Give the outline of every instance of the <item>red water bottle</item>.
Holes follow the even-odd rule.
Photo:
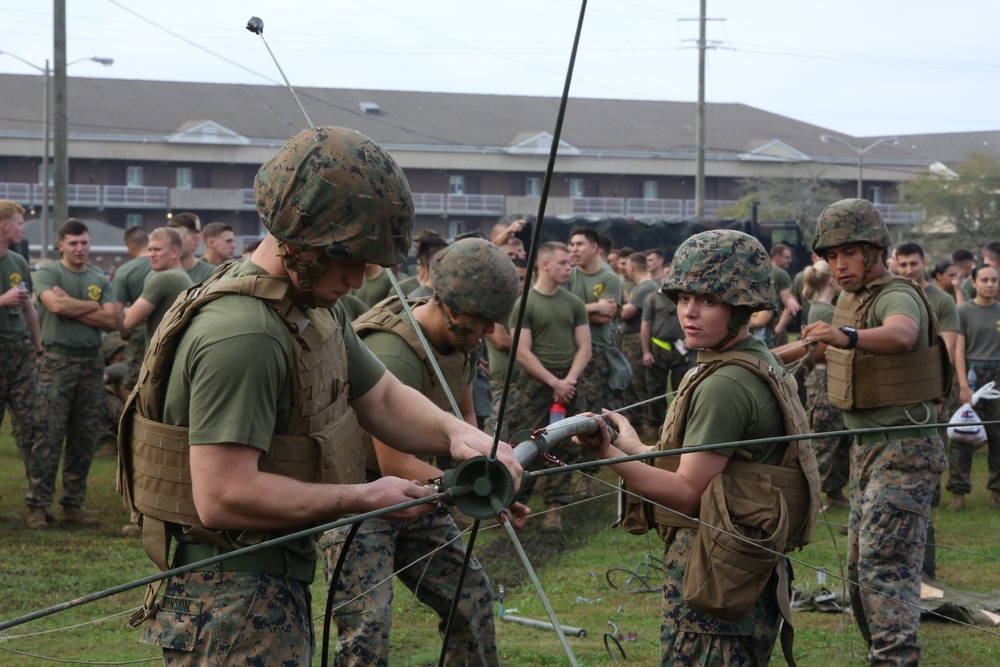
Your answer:
[[[550,413],[549,424],[552,424],[566,418],[566,406],[557,401],[554,401],[550,409]]]

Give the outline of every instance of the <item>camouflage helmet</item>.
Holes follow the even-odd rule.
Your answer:
[[[458,241],[438,252],[431,262],[430,273],[434,294],[453,311],[481,317],[493,322],[506,322],[520,291],[520,281],[514,265],[501,248],[483,239],[467,238]]]
[[[408,183],[401,169],[387,152],[367,136],[346,128],[327,126],[304,130],[288,141],[274,157],[262,165],[255,178],[254,192],[257,208],[264,226],[281,242],[293,243],[303,250],[323,250],[329,257],[362,261],[387,266],[399,265],[406,257],[410,248],[414,209]]]
[[[813,248],[816,253],[821,255],[825,249],[852,243],[867,243],[877,247],[886,248],[892,244],[891,236],[877,208],[868,200],[852,198],[839,201],[827,206],[818,218]]]
[[[666,274],[662,291],[676,301],[678,291],[708,296],[735,307],[747,307],[754,310],[775,309],[778,303],[778,297],[772,275],[772,266],[768,255],[759,241],[750,235],[733,230],[712,230],[693,235],[685,240],[677,250]]]

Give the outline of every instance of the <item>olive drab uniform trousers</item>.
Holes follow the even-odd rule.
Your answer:
[[[25,338],[20,340],[8,341],[0,341],[0,422],[2,422],[6,408],[10,408],[12,433],[19,455],[27,465],[35,438],[35,431],[37,402],[38,366],[34,348],[29,339]]]
[[[378,520],[367,520],[368,528],[359,531],[352,542],[338,582],[333,611],[338,633],[334,665],[338,667],[385,667],[390,664],[390,640],[393,629],[393,574],[412,591],[417,599],[437,613],[442,637],[448,620],[465,554],[465,547],[455,523],[447,512],[438,510],[407,524]],[[491,588],[482,567],[474,557],[470,562],[456,612],[445,661],[451,667],[498,666]],[[348,531],[345,527],[324,533],[319,540],[327,581],[331,579]]]
[[[916,643],[920,620],[920,582],[932,494],[946,465],[942,441],[935,435],[870,442],[862,438],[852,447],[851,504],[848,545],[848,579],[860,585],[850,587],[851,604],[861,633],[869,644],[869,662],[880,665],[916,665],[921,655]]]
[[[832,493],[841,492],[850,481],[850,456],[851,438],[848,434],[843,436],[814,437],[812,441],[822,482],[821,493]],[[807,408],[812,433],[820,433],[846,430],[842,411],[830,404],[827,389],[827,374],[826,365],[822,364],[813,368],[806,378]]]
[[[37,438],[32,451],[28,467],[29,487],[25,500],[28,507],[47,507],[53,502],[60,459],[65,448],[62,468],[63,494],[59,502],[66,508],[81,507],[86,497],[88,477],[101,428],[104,405],[103,364],[98,348],[93,348],[93,356],[75,356],[46,351],[40,368],[37,410]]]

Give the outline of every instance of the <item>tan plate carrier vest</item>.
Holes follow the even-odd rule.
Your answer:
[[[749,449],[739,447],[720,475],[722,489],[736,497],[735,506],[741,497],[759,502],[777,490],[784,501],[788,536],[780,542],[785,552],[807,545],[814,531],[819,504],[820,478],[816,459],[810,440],[789,441],[780,466],[751,462]],[[785,435],[809,433],[807,417],[797,395],[796,381],[791,374],[782,373],[756,356],[741,352],[715,352],[701,351],[698,356],[698,366],[685,376],[668,411],[658,446],[661,451],[677,449],[682,442],[690,401],[696,386],[723,365],[735,364],[753,372],[767,382],[782,411]],[[644,534],[655,526],[661,539],[666,539],[671,527],[698,528],[698,523],[672,511],[657,506],[629,492],[623,483],[619,501],[619,525],[629,533]],[[795,663],[792,651],[793,634],[789,589],[788,568],[784,558],[778,558],[773,570],[778,575],[777,592],[778,606],[784,620],[780,641],[786,661],[794,667]],[[717,572],[726,567],[752,569],[758,564],[741,560],[734,563],[731,559],[744,557],[732,552],[721,561],[714,564]],[[680,455],[655,458],[653,466],[675,472],[679,464]],[[761,573],[760,589],[767,581],[773,569]],[[719,493],[718,484],[709,484],[706,493]],[[782,509],[776,505],[772,510],[778,516]],[[723,536],[713,530],[713,540]],[[715,516],[724,525],[726,517]],[[702,505],[708,501],[703,494]]]
[[[230,551],[310,527],[302,526],[267,532],[244,531],[239,533],[209,529],[201,523],[193,501],[187,428],[161,423],[167,385],[180,338],[192,318],[204,304],[224,296],[239,295],[262,300],[277,313],[289,331],[293,345],[296,373],[292,387],[291,412],[285,434],[272,436],[269,450],[259,458],[259,470],[313,483],[363,483],[365,459],[360,427],[348,401],[348,363],[342,330],[329,309],[310,309],[308,318],[291,300],[291,282],[285,277],[257,275],[221,280],[229,267],[222,268],[205,283],[190,288],[168,310],[149,343],[137,383],[124,408],[119,427],[117,489],[133,519],[142,527],[145,552],[161,572],[168,569],[170,542],[177,529],[196,541]],[[155,600],[161,581],[148,587],[144,608],[131,620],[135,626],[156,613]]]
[[[403,308],[398,296],[389,296],[353,321],[353,327],[362,339],[370,333],[376,331],[389,332],[402,338],[423,363],[423,368],[421,393],[431,400],[435,405],[447,411],[451,410],[448,392],[458,402],[464,394],[469,384],[471,361],[469,354],[455,353],[443,355],[430,346],[436,361],[448,386],[441,386],[427,353],[414,329],[417,325],[402,317]],[[369,479],[381,477],[371,436],[365,431],[362,436],[365,448]],[[429,302],[431,297],[409,299],[408,304],[413,308]]]
[[[929,329],[929,347],[894,355],[872,355],[855,349],[847,350],[831,347],[827,347],[826,356],[828,368],[828,391],[831,404],[842,409],[862,409],[895,406],[904,406],[938,400],[950,392],[953,374],[946,345],[941,335],[935,312],[922,289],[907,279],[887,272],[868,284],[859,292],[841,292],[832,323],[833,327],[851,326],[859,330],[865,327],[867,313],[879,294],[884,291],[899,290],[916,292],[927,310]]]

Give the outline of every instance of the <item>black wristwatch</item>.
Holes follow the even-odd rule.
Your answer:
[[[844,333],[849,337],[849,341],[847,345],[844,349],[848,349],[848,350],[856,348],[858,341],[858,334],[857,330],[853,327],[847,326],[840,327],[840,331]]]

